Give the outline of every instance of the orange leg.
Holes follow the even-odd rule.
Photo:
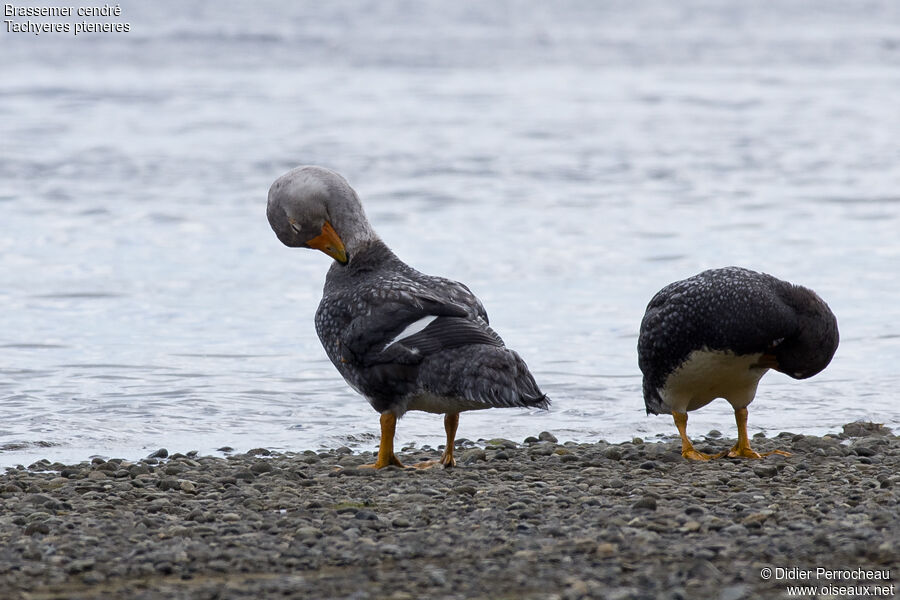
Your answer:
[[[459,421],[459,413],[448,413],[445,417],[444,422],[446,434],[446,444],[444,452],[440,460],[441,464],[443,464],[445,468],[454,467],[456,462],[453,456],[455,437]]]
[[[721,457],[723,453],[712,455],[705,454],[695,450],[686,433],[687,417],[687,413],[679,413],[673,410],[672,414],[682,442],[682,456],[687,459],[696,460],[708,460]]]
[[[387,412],[382,414],[380,418],[381,433],[381,437],[377,460],[374,464],[368,465],[361,465],[361,468],[369,468],[380,469],[389,465],[393,465],[403,468],[404,466],[395,455],[393,449],[393,443],[397,420],[397,416],[392,413]]]
[[[756,459],[775,454],[786,456],[792,456],[786,451],[776,450],[760,454],[751,449],[747,432],[748,410],[745,408],[739,408],[735,410],[735,415],[738,431],[738,440],[736,445],[726,454],[730,458],[751,458]]]
[[[426,469],[441,464],[447,469],[456,465],[456,461],[453,457],[453,448],[455,440],[455,436],[458,425],[459,417],[459,413],[449,413],[445,415],[444,423],[447,439],[447,443],[440,461],[430,460],[412,465],[417,469]]]

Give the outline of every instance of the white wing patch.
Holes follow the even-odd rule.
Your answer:
[[[437,318],[437,316],[429,315],[411,323],[402,331],[385,345],[382,352],[394,344],[402,340],[422,331],[433,321]]]

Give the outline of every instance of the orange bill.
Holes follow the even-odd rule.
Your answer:
[[[317,249],[330,256],[342,264],[346,264],[349,261],[342,241],[330,223],[327,220],[323,225],[321,234],[307,241],[306,244],[311,248]]]

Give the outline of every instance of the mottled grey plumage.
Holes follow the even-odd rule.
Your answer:
[[[651,299],[642,322],[638,345],[639,365],[643,375],[643,391],[647,413],[670,412],[673,408],[666,400],[670,380],[695,352],[706,350],[741,357],[756,355],[767,356],[771,360],[761,370],[760,377],[769,366],[798,379],[809,378],[827,367],[837,348],[839,338],[836,318],[825,302],[809,289],[786,282],[769,275],[737,267],[710,270],[664,287]]]
[[[539,389],[523,360],[489,327],[487,315],[480,301],[462,284],[447,279],[425,275],[403,263],[375,234],[354,191],[340,175],[319,167],[298,167],[278,179],[270,189],[267,212],[270,224],[283,244],[304,248],[329,222],[346,249],[346,265],[335,261],[327,275],[323,296],[315,317],[316,330],[329,358],[347,382],[367,399],[376,411],[400,416],[408,410],[448,413],[495,407],[548,407],[549,401]],[[419,324],[421,332],[406,328]]]
[[[328,271],[322,300],[316,315],[316,329],[329,357],[349,384],[366,397],[378,412],[391,411],[399,416],[411,409],[445,413],[494,407],[547,406],[547,402],[521,358],[513,351],[506,348],[501,339],[488,325],[487,315],[478,299],[463,285],[446,279],[424,275],[400,261],[381,240],[374,240],[357,254],[351,253],[347,266],[336,264]],[[410,325],[426,317],[436,317],[421,331],[392,343],[393,339]]]

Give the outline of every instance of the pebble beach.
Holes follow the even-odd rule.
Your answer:
[[[720,459],[701,463],[682,460],[678,439],[584,444],[560,442],[548,431],[522,440],[457,440],[457,468],[358,469],[375,458],[371,452],[356,453],[345,447],[320,452],[274,453],[262,448],[238,455],[207,456],[161,450],[140,461],[98,458],[70,466],[45,460],[7,470],[0,478],[0,589],[9,600],[90,599],[387,598],[574,599],[787,598],[789,586],[814,586],[799,597],[893,597],[897,592],[900,557],[900,438],[872,423],[850,423],[841,432],[820,437],[788,433],[751,440],[757,451],[783,449],[793,454],[756,460]],[[734,444],[715,431],[694,440],[699,451],[717,452]],[[407,465],[439,457],[441,448],[405,448],[398,455]]]

